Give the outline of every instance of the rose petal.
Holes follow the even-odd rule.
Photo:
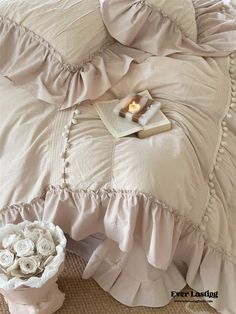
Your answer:
[[[34,252],[35,246],[33,241],[29,239],[24,239],[16,242],[13,247],[17,255],[18,256],[20,257],[25,256],[29,256],[34,254]]]
[[[33,274],[37,271],[40,261],[39,257],[37,256],[34,256],[30,257],[22,257],[18,260],[21,273],[24,274]]]
[[[54,242],[50,241],[46,238],[41,238],[38,242],[36,246],[37,251],[40,255],[44,256],[48,256],[54,254],[55,252],[55,246]]]
[[[1,267],[6,268],[12,265],[14,261],[15,256],[14,255],[13,253],[6,249],[0,251],[0,265]]]

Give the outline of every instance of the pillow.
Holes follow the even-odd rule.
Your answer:
[[[198,40],[197,39],[197,28],[195,16],[195,10],[193,5],[192,0],[147,0],[143,1],[143,5],[146,5],[155,10],[162,13],[163,16],[166,16],[177,25],[184,35],[194,41]]]
[[[111,36],[123,44],[149,52],[156,55],[167,55],[173,53],[182,51],[182,47],[191,47],[196,45],[197,35],[197,25],[195,17],[195,9],[191,0],[104,0],[100,0],[103,20]]]
[[[95,99],[101,95],[126,74],[132,61],[139,58],[138,53],[128,54],[126,50],[110,36],[105,27],[101,16],[98,0],[1,0],[0,5],[0,74],[8,78],[18,85],[29,90],[34,95],[41,100],[58,105],[62,109],[67,108],[86,99]]]

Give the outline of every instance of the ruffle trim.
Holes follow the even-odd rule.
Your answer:
[[[157,9],[153,10],[153,8],[146,4],[146,1],[120,0],[113,0],[112,3],[105,1],[102,2],[101,10],[104,22],[111,36],[121,43],[150,53],[154,55],[166,56],[177,53],[189,54],[198,56],[209,57],[216,57],[225,56],[236,49],[236,35],[235,22],[236,12],[235,7],[231,4],[225,4],[220,0],[194,0],[193,3],[196,14],[196,20],[198,37],[196,42],[184,34],[182,29],[162,11]],[[125,29],[120,26],[125,23]]]
[[[0,73],[18,85],[30,91],[36,98],[55,105],[62,109],[68,108],[85,100],[89,100],[97,99],[116,83],[128,72],[130,65],[133,61],[141,62],[147,58],[147,54],[132,48],[124,47],[112,38],[103,45],[97,52],[90,55],[88,54],[88,58],[78,65],[73,65],[63,62],[62,56],[45,40],[27,28],[5,17],[0,16]]]
[[[70,235],[72,239],[79,241],[95,233],[102,233],[119,245],[120,250],[126,252],[130,251],[133,246],[134,238],[138,228],[138,233],[141,237],[143,246],[150,264],[160,269],[167,269],[171,263],[177,246],[182,233],[185,228],[190,233],[196,230],[212,250],[226,256],[235,263],[235,256],[234,256],[206,238],[206,233],[202,231],[201,224],[195,224],[187,217],[179,214],[177,209],[171,208],[151,195],[147,195],[141,192],[122,190],[107,190],[103,189],[95,190],[74,190],[57,186],[49,185],[45,191],[38,197],[29,202],[25,202],[4,207],[0,211],[0,220],[4,226],[8,223],[18,223],[24,220],[41,220],[50,221],[61,227],[64,232]],[[165,257],[162,248],[164,242],[167,248]],[[63,219],[65,211],[67,214],[67,220]],[[166,227],[161,228],[157,228],[157,224]]]
[[[189,25],[189,29],[187,30],[183,28],[183,23],[186,23],[182,19],[178,18],[178,13],[180,12],[176,12],[176,17],[172,17],[169,13],[167,8],[165,6],[168,5],[168,1],[164,2],[164,4],[163,8],[157,0],[155,3],[155,7],[152,2],[153,1],[148,0],[140,0],[136,3],[142,5],[143,7],[148,6],[152,11],[156,11],[157,14],[163,16],[164,19],[168,18],[172,24],[174,24],[186,38],[190,38],[191,40],[196,41],[197,39],[197,27],[195,23],[194,25],[194,20],[191,24],[193,25]],[[188,8],[185,8],[184,12],[185,16],[185,17],[192,14],[191,13],[195,13],[193,8],[193,12]],[[181,24],[180,22],[181,19]]]
[[[141,306],[158,307],[163,306],[169,303],[172,290],[179,291],[186,286],[186,282],[175,264],[173,262],[165,271],[152,267],[147,261],[145,253],[136,240],[131,251],[125,253],[120,251],[116,243],[106,238],[94,251],[86,266],[82,278],[87,279],[92,276],[103,289],[111,294],[115,299],[124,304],[130,306]]]
[[[142,247],[136,242],[130,252],[125,253],[120,251],[116,243],[108,239],[99,245],[94,251],[83,273],[83,278],[87,279],[92,276],[98,284],[120,302],[128,306],[138,306],[159,307],[167,305],[171,299],[171,292],[175,291],[179,292],[188,284],[191,288],[201,293],[207,292],[207,291],[219,294],[217,298],[209,298],[206,293],[206,296],[202,298],[220,313],[227,314],[234,314],[236,306],[235,292],[236,284],[236,266],[222,255],[208,247],[197,230],[183,235],[179,241],[176,251],[173,257],[173,261],[165,271],[151,266],[147,261],[145,253]],[[166,252],[163,247],[163,254]]]
[[[232,255],[208,241],[200,227],[165,204],[153,197],[140,192],[128,191],[102,190],[93,191],[85,190],[74,191],[56,186],[49,186],[43,194],[30,202],[7,207],[0,211],[0,220],[3,225],[10,223],[18,223],[25,219],[32,220],[39,219],[50,221],[59,226],[73,239],[77,241],[84,239],[93,234],[104,234],[106,238],[94,251],[88,262],[84,274],[84,278],[94,277],[97,282],[116,299],[127,305],[134,306],[141,305],[158,307],[167,304],[171,298],[171,290],[179,291],[188,283],[190,287],[200,292],[207,290],[219,291],[219,298],[209,304],[221,312],[227,314],[232,314],[236,306],[234,295],[236,287],[236,272],[235,261]],[[151,280],[142,279],[142,274],[135,268],[136,262],[138,267],[145,270],[145,276]]]

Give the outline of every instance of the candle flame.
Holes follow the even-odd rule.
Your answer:
[[[134,113],[138,112],[140,109],[140,104],[139,104],[134,101],[129,105],[129,112]]]

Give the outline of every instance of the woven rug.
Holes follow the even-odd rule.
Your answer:
[[[200,314],[205,314],[218,313],[210,307],[206,302],[189,302],[184,298],[174,300],[181,300],[181,302],[176,302],[173,300],[166,306],[162,308],[154,308],[136,307],[132,308],[122,305],[99,287],[93,279],[87,280],[81,279],[81,274],[85,266],[84,261],[79,257],[73,254],[67,253],[64,272],[60,276],[58,282],[59,287],[66,295],[65,303],[61,309],[55,313],[60,314],[124,314],[128,313],[139,314],[187,314],[191,313]],[[0,295],[0,314],[8,314],[7,306]],[[184,292],[190,290],[189,288],[184,288]]]

